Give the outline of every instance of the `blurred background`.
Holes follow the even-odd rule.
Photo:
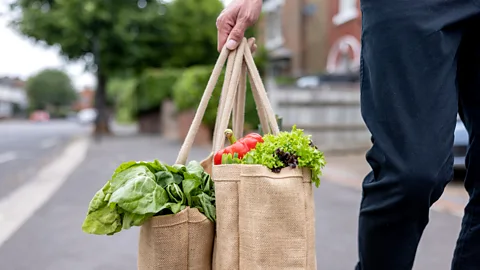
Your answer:
[[[137,232],[136,228],[112,238],[85,235],[79,230],[90,199],[109,177],[119,163],[132,159],[143,160],[157,158],[172,163],[187,132],[218,55],[215,21],[220,12],[231,1],[202,0],[0,0],[0,269],[16,270],[43,269],[135,269]],[[256,36],[258,49],[254,56],[275,112],[282,118],[282,129],[290,129],[294,124],[311,134],[316,145],[326,153],[328,164],[324,174],[325,183],[317,191],[317,251],[320,270],[352,269],[356,259],[356,219],[362,177],[370,170],[364,159],[365,151],[371,146],[370,135],[363,122],[360,112],[360,89],[361,13],[358,0],[265,0],[260,21],[246,32],[247,37]],[[461,184],[468,138],[462,123],[458,120],[453,151],[457,176],[435,207],[432,219],[439,222],[426,231],[426,240],[422,241],[417,269],[447,269],[465,203],[469,200]],[[208,108],[191,155],[191,159],[200,159],[208,155],[222,81],[221,77]],[[245,127],[247,131],[256,131],[259,123],[251,93],[247,92]],[[20,251],[28,246],[33,252],[26,260]],[[46,189],[35,193],[29,188],[36,183]],[[32,204],[17,204],[24,200],[32,200]]]

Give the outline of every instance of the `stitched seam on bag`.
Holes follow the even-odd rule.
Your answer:
[[[240,251],[241,253],[240,245],[241,247],[240,243],[241,239],[240,234],[240,214],[238,216],[237,230],[238,234],[237,234],[238,239],[237,240],[238,260],[237,265],[240,270],[240,261],[241,256]],[[240,205],[240,201],[238,201],[237,206],[237,213],[240,213]],[[240,183],[237,183],[237,194],[239,194],[240,188]],[[238,198],[239,199],[240,195]]]
[[[188,216],[187,223],[187,237],[188,241],[187,245],[188,247],[186,253],[187,265],[187,269],[189,266],[189,259],[190,243],[190,230],[189,226],[190,214],[190,210],[192,209],[189,209],[187,213],[187,218]]]
[[[308,256],[311,251],[309,249],[308,242],[308,237],[310,236],[308,233],[308,225],[307,227],[308,222],[307,203],[307,197],[308,199],[307,193],[305,187],[303,187],[304,197],[304,206],[305,218],[304,222],[305,226],[305,242],[304,240],[306,254],[305,259],[305,268],[309,267],[308,266],[309,256]]]
[[[184,220],[184,221],[177,222],[172,224],[164,225],[154,225],[151,227],[156,228],[164,228],[176,226],[184,223],[188,223],[188,220]]]
[[[200,223],[204,222],[207,218],[205,218],[199,221],[188,221],[188,223],[197,224],[195,223]]]
[[[259,177],[271,179],[277,179],[294,178],[302,178],[303,180],[303,176],[299,175],[293,175],[273,176],[268,176],[261,174],[241,174],[242,177]]]

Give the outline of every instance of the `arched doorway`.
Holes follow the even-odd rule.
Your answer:
[[[361,45],[357,38],[351,35],[345,35],[337,40],[330,49],[327,60],[327,66],[326,68],[328,73],[345,74],[357,72],[359,68],[360,58]]]

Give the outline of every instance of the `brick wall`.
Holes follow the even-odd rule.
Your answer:
[[[293,76],[298,76],[302,73],[303,69],[302,56],[302,42],[303,44],[301,26],[302,28],[301,9],[302,0],[286,0],[284,5],[282,9],[282,31],[284,39],[284,46],[291,50],[292,54],[290,70]]]
[[[352,35],[360,41],[361,31],[361,15],[354,19],[342,24],[338,25],[334,25],[332,18],[338,13],[339,7],[339,0],[330,0],[328,7],[328,18],[329,16],[328,25],[328,47],[331,47],[334,43],[337,40],[343,36],[348,35]],[[357,3],[358,10],[360,13],[360,4],[358,0]]]
[[[289,75],[296,76],[307,74],[322,72],[324,70],[329,46],[327,37],[328,23],[328,13],[326,9],[328,0],[285,0],[281,13],[282,13],[281,24],[284,42],[283,46],[292,52],[290,67],[288,71]],[[257,33],[257,40],[258,44],[265,44],[265,29],[267,26],[266,16],[263,16],[256,26],[258,28]],[[313,13],[308,16],[303,15],[303,10],[306,5],[311,5],[313,8]]]
[[[305,60],[304,64],[306,73],[310,74],[323,72],[325,69],[325,65],[329,46],[327,43],[328,20],[329,21],[327,9],[329,0],[306,0],[306,4],[310,4],[315,7],[315,11],[314,15],[305,17],[305,38],[304,47],[305,55],[304,53]]]
[[[343,23],[337,25],[333,21],[334,16],[339,13],[339,0],[330,0],[328,7],[328,32],[328,53],[330,53],[334,48],[339,40],[348,36],[353,37],[359,45],[361,36],[361,19],[360,2],[357,0],[356,3],[358,13],[357,17],[353,19]],[[348,53],[352,60],[355,56],[353,50],[349,49]]]

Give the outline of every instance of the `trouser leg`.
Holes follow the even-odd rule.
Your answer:
[[[478,13],[479,8],[469,1],[419,0],[361,0],[363,15],[361,73],[361,101],[363,118],[372,135],[373,145],[367,154],[367,159],[373,171],[364,179],[362,200],[359,221],[359,262],[356,269],[367,270],[407,270],[412,268],[418,244],[429,217],[429,208],[441,195],[445,186],[453,176],[453,158],[452,153],[453,137],[458,107],[456,84],[456,56],[461,40],[464,21]]]
[[[469,133],[470,141],[470,146],[467,154],[466,163],[467,173],[466,171],[465,186],[470,196],[470,200],[465,209],[461,232],[456,247],[452,265],[452,269],[457,270],[476,270],[480,269],[480,140],[480,39],[478,34],[480,27],[480,18],[476,18],[471,20],[464,34],[458,55],[458,70],[457,74],[459,97],[459,113]]]

